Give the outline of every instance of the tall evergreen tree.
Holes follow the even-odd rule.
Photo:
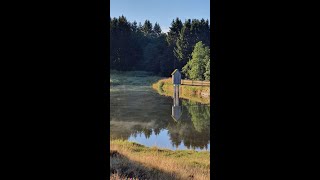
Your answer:
[[[137,32],[138,28],[137,23],[138,22],[134,21],[131,26],[132,32]]]
[[[147,20],[143,23],[145,24],[142,26],[142,32],[145,34],[143,35],[148,35],[152,33],[153,29],[152,24],[149,20]]]
[[[168,33],[168,35],[166,39],[169,46],[173,46],[172,47],[176,45],[176,42],[179,36],[179,34],[183,26],[183,25],[180,19],[178,18],[176,18],[176,19],[172,21],[170,29]]]
[[[189,19],[187,20],[186,20],[179,35],[179,38],[177,39],[176,46],[174,49],[174,53],[175,57],[179,60],[179,62],[176,68],[181,69],[188,61],[191,57],[192,48],[193,48],[191,43],[190,45],[191,39],[191,20]]]
[[[155,23],[153,30],[153,32],[157,35],[155,36],[160,36],[162,32],[160,25],[157,23]]]
[[[178,67],[178,62],[179,62],[177,58],[174,54],[174,49],[176,45],[177,40],[179,37],[180,32],[183,26],[183,25],[182,21],[178,18],[176,18],[176,19],[172,21],[170,29],[166,38],[167,44],[168,44],[168,48],[166,52],[167,54],[167,64],[170,65],[168,68],[163,68],[167,70],[165,70],[165,74],[168,76],[174,69]]]

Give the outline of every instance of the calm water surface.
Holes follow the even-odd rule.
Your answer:
[[[173,98],[159,95],[157,92],[150,87],[146,86],[141,86],[126,85],[122,86],[115,86],[110,89],[110,108],[111,116],[110,120],[111,128],[111,139],[123,139],[139,143],[148,146],[157,146],[162,148],[166,148],[174,150],[188,149],[203,150],[210,150],[210,105],[201,104],[187,100],[179,99],[179,104],[174,104]]]

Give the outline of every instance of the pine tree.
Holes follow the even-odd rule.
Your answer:
[[[179,33],[179,38],[177,39],[176,46],[174,49],[174,53],[175,57],[179,60],[179,63],[176,68],[181,69],[187,62],[191,57],[191,53],[193,48],[192,45],[191,43],[190,45],[191,39],[191,20],[189,19],[187,20],[186,20],[183,26],[180,35]]]
[[[180,19],[178,18],[176,18],[176,19],[172,21],[170,29],[168,33],[168,35],[166,39],[169,46],[175,46],[181,30],[183,26],[183,25]]]
[[[137,22],[135,21],[134,21],[131,26],[132,32],[137,32],[138,28],[137,26]]]
[[[174,54],[174,49],[176,45],[177,40],[179,37],[180,32],[183,26],[183,25],[180,19],[178,18],[176,18],[176,19],[172,21],[171,26],[166,38],[167,45],[168,50],[166,51],[167,55],[167,61],[166,63],[168,67],[163,67],[163,69],[167,69],[163,71],[167,77],[168,76],[169,76],[172,71],[176,68],[178,67],[178,60]]]
[[[153,30],[153,31],[156,35],[157,37],[160,36],[162,31],[160,25],[157,23],[155,23]]]
[[[151,34],[153,30],[152,25],[152,23],[148,20],[147,19],[142,27],[142,32],[143,32],[145,36]]]

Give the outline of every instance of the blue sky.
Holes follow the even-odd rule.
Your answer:
[[[163,31],[167,32],[173,19],[178,17],[184,22],[185,19],[200,19],[202,18],[210,20],[210,0],[110,0],[110,14],[111,18],[116,17],[123,15],[132,23],[135,19],[139,24],[139,22],[143,23],[146,19],[150,20],[153,26],[155,22],[159,23]]]

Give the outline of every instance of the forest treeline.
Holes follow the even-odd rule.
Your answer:
[[[163,33],[159,24],[158,23],[152,24],[148,19],[142,24],[135,21],[131,23],[123,15],[118,18],[110,18],[110,68],[114,70],[125,71],[149,71],[162,76],[169,76],[174,69],[179,69],[186,78],[197,80],[210,80],[210,25],[208,20],[188,19],[183,23],[178,17],[172,21],[170,29],[167,33]]]

